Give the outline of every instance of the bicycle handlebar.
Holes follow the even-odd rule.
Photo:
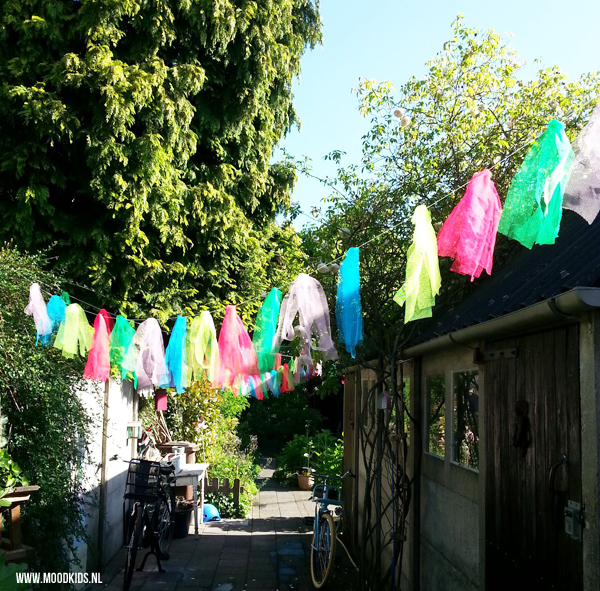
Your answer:
[[[336,478],[336,476],[321,474],[314,473],[311,475],[315,478],[319,478],[327,480],[327,479],[332,478]],[[349,470],[346,472],[340,477],[338,478],[342,479],[346,478],[348,476],[355,478],[356,476]]]

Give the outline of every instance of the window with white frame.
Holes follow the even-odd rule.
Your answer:
[[[478,413],[479,401],[479,388],[478,384],[479,376],[477,369],[470,371],[453,372],[453,425],[452,460],[460,465],[477,470],[479,469],[479,417]]]
[[[441,458],[445,457],[445,374],[437,374],[426,377],[426,382],[427,406],[426,404],[427,432],[427,444],[426,451]]]

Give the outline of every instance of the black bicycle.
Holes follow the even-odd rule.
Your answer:
[[[149,555],[156,556],[159,572],[165,572],[160,561],[169,559],[169,550],[173,534],[173,525],[175,506],[175,496],[172,484],[175,479],[174,467],[162,465],[156,462],[134,459],[129,462],[124,499],[124,526],[126,558],[123,590],[129,591],[134,571],[138,548],[150,548],[137,571],[142,571]]]

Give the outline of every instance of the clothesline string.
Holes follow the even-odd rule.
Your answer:
[[[529,146],[537,140],[537,136],[528,140],[522,145],[509,153],[509,154],[489,167],[488,170],[493,170],[502,164],[506,162]],[[361,249],[378,239],[385,236],[400,226],[406,220],[401,220],[357,246],[357,248]],[[458,187],[448,192],[427,206],[430,208],[447,199],[468,186],[469,182],[466,182]],[[258,295],[233,305],[241,307],[258,301],[264,296]],[[72,299],[97,311],[101,309],[75,296],[68,296]],[[65,280],[65,281],[98,295],[96,291],[88,287],[82,286],[73,282]],[[346,254],[342,254],[329,262],[326,266],[329,266],[343,259]],[[563,119],[566,123],[578,113],[574,110]],[[580,108],[585,109],[592,103],[598,99],[598,97],[593,97]],[[307,275],[314,275],[318,272],[318,268],[307,271]],[[146,319],[134,319],[127,320],[139,324]],[[49,289],[53,287],[39,280],[37,282]],[[294,281],[290,281],[281,288],[283,290],[287,289]],[[173,316],[165,319],[167,321],[172,320],[176,320],[177,316]],[[109,312],[108,315],[116,319],[118,315]],[[185,318],[193,318],[193,315],[180,315]],[[45,291],[51,297],[52,293]],[[313,217],[300,212],[308,217]]]

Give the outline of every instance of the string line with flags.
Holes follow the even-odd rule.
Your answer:
[[[211,314],[207,310],[194,317],[177,316],[166,349],[162,330],[156,318],[147,318],[134,328],[132,321],[100,308],[91,327],[79,300],[72,303],[65,291],[61,296],[52,294],[47,304],[39,283],[32,283],[25,313],[34,317],[37,344],[58,348],[66,358],[87,357],[84,378],[105,382],[113,371],[132,381],[140,393],[147,394],[157,388],[173,388],[181,395],[193,380],[207,379],[214,388],[230,388],[237,394],[262,398],[269,392],[276,396],[321,373],[321,362],[339,358],[332,336],[329,306],[321,283],[309,274],[301,273],[288,287],[285,296],[274,286],[266,296],[257,315],[252,339],[233,305],[228,305],[218,334]],[[431,207],[466,187],[465,193],[436,235],[428,208],[422,203],[415,208],[413,241],[407,253],[406,278],[393,299],[405,309],[405,322],[430,317],[441,286],[439,256],[448,256],[454,260],[451,271],[471,277],[471,282],[484,271],[491,275],[496,237],[498,231],[530,248],[535,244],[553,244],[559,232],[563,208],[573,210],[591,224],[600,212],[600,102],[572,147],[561,122],[550,120],[546,131],[489,168],[476,173],[468,183],[436,200]],[[325,265],[321,263],[316,271],[339,270],[335,313],[340,341],[353,358],[363,342],[359,260],[360,249],[392,231],[398,223]],[[511,183],[503,208],[490,171],[528,146],[530,148]],[[282,343],[299,339],[299,355],[291,357],[281,354]]]

